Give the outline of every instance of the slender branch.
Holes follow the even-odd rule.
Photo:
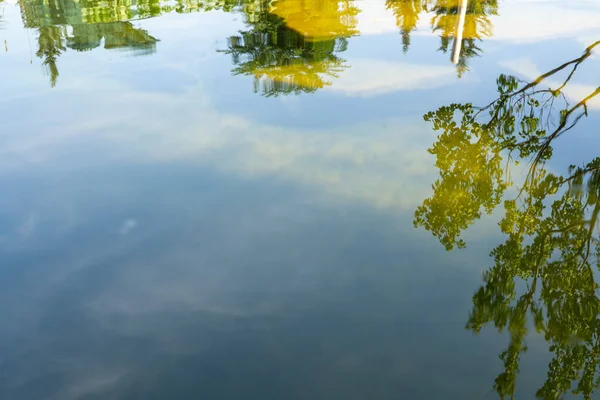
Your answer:
[[[575,64],[574,70],[584,61],[592,55],[592,51],[596,46],[600,45],[600,39],[591,45],[587,47],[582,56],[567,62],[541,75],[533,81],[515,93],[515,94],[523,92],[541,83],[545,79],[553,75],[571,65]],[[570,79],[574,72],[571,72],[567,81]]]

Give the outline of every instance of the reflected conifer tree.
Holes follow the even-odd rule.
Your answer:
[[[52,87],[55,87],[59,74],[57,63],[57,59],[65,49],[64,40],[64,30],[58,26],[47,26],[38,28],[38,49],[36,53],[36,56],[42,59],[42,63],[47,70],[50,77],[50,82]]]
[[[597,371],[600,364],[600,302],[595,276],[599,267],[600,243],[597,231],[600,211],[600,156],[582,165],[572,165],[562,175],[549,172],[544,165],[552,156],[553,144],[587,115],[587,104],[600,94],[600,86],[572,105],[564,94],[579,65],[589,58],[599,41],[588,47],[582,56],[565,63],[527,84],[511,76],[500,76],[497,82],[499,97],[485,107],[477,108],[469,104],[452,104],[424,116],[440,134],[430,153],[435,155],[440,177],[433,185],[434,194],[415,211],[415,225],[427,228],[449,249],[466,246],[459,234],[484,213],[490,213],[504,199],[504,216],[499,225],[507,239],[490,253],[495,264],[484,273],[484,284],[475,294],[467,328],[477,332],[489,324],[509,333],[510,343],[501,356],[505,369],[496,379],[494,387],[501,398],[514,398],[521,357],[527,350],[526,339],[529,327],[533,326],[547,341],[553,357],[548,367],[547,379],[537,393],[540,399],[560,399],[569,391],[589,399],[600,384]],[[516,185],[505,173],[505,163],[512,158],[531,161],[524,183]],[[566,74],[566,80],[556,87],[544,87],[547,79],[558,74]],[[515,185],[517,196],[508,196],[506,189]]]

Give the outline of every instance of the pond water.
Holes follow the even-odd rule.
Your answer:
[[[0,399],[410,399],[577,398],[595,398],[600,360],[600,303],[597,282],[600,193],[599,78],[600,2],[589,0],[272,0],[176,0],[5,0],[0,6]]]

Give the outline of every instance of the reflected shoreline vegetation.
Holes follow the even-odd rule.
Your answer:
[[[600,386],[599,368],[600,364],[600,302],[597,279],[600,266],[600,237],[597,232],[600,212],[600,156],[580,165],[571,165],[562,175],[545,168],[560,140],[573,135],[579,122],[588,115],[588,104],[600,95],[600,87],[590,87],[582,97],[572,101],[564,94],[581,67],[600,45],[599,40],[589,46],[581,56],[563,63],[530,82],[523,82],[513,76],[501,75],[497,80],[498,98],[485,106],[477,108],[471,104],[450,104],[424,116],[440,134],[429,152],[435,156],[440,178],[433,185],[433,194],[415,212],[415,226],[427,228],[448,250],[467,246],[460,234],[485,214],[491,214],[503,201],[504,215],[498,226],[507,240],[490,252],[494,263],[484,274],[484,283],[473,297],[473,306],[466,328],[476,333],[486,326],[492,326],[510,336],[509,346],[499,355],[505,369],[496,379],[494,387],[500,398],[514,398],[521,359],[526,351],[529,330],[534,330],[545,339],[552,355],[546,380],[536,393],[539,399],[559,399],[569,392],[589,399]],[[520,161],[527,164],[526,179],[516,183],[507,172]],[[561,79],[557,85],[547,81]]]
[[[255,76],[254,91],[266,96],[285,94],[312,93],[328,85],[351,65],[341,56],[348,47],[349,38],[360,35],[357,16],[361,13],[359,0],[211,0],[207,2],[184,0],[169,2],[158,0],[125,1],[71,0],[18,0],[24,26],[35,32],[37,49],[33,52],[41,60],[53,88],[59,80],[59,57],[66,51],[84,52],[99,48],[131,52],[135,56],[150,55],[157,51],[158,38],[139,26],[139,21],[172,12],[180,14],[209,11],[232,12],[242,16],[245,28],[226,39],[227,48],[217,50],[230,55],[234,66],[232,74]],[[411,36],[418,28],[419,20],[429,20],[431,32],[440,38],[439,50],[447,54],[457,66],[458,77],[468,71],[468,60],[483,53],[478,43],[492,35],[492,25],[488,17],[499,14],[497,0],[387,0],[383,6],[394,15],[401,37],[403,52],[408,52],[411,45]]]

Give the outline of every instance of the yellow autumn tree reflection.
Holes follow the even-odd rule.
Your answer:
[[[326,1],[314,4],[305,2],[294,5],[280,2],[271,8],[265,1],[260,7],[252,7],[252,13],[246,16],[247,30],[241,31],[239,35],[230,37],[228,41],[228,49],[223,51],[231,56],[235,67],[232,73],[254,76],[254,91],[268,97],[294,93],[311,93],[332,83],[333,79],[347,67],[344,60],[337,55],[347,49],[347,36],[353,34],[355,26],[339,22],[356,23],[351,17],[355,11],[339,6],[337,2]],[[333,14],[325,14],[323,21],[319,24],[307,35],[289,26],[288,21],[276,13],[281,3],[285,6],[278,11],[287,10],[287,16],[294,22],[294,7],[313,5]],[[349,11],[349,15],[343,14],[343,10]],[[332,22],[334,15],[338,23]]]
[[[333,82],[327,78],[334,77],[338,77],[338,74],[343,71],[345,67],[339,59],[330,59],[321,61],[292,63],[288,65],[275,66],[266,68],[258,68],[253,71],[256,78],[256,83],[255,91],[267,94],[298,92],[311,92],[329,85]]]
[[[354,4],[353,0],[277,0],[273,4],[270,12],[282,18],[287,26],[313,41],[320,40],[328,40],[342,37],[346,38],[358,34],[357,23],[357,14],[361,11]]]
[[[496,15],[498,6],[497,0],[468,0],[464,28],[463,38],[468,39],[479,39],[492,36],[492,25],[488,17],[491,15]],[[444,37],[453,37],[456,29],[458,14],[458,0],[437,0],[433,8],[434,16],[431,23],[434,30]]]
[[[403,50],[406,54],[410,46],[410,35],[417,27],[421,14],[428,11],[430,0],[386,0],[386,8],[392,11],[396,20],[396,24],[400,30],[402,36]]]
[[[481,41],[484,38],[492,36],[492,25],[489,16],[498,14],[498,7],[497,0],[467,0],[466,11],[461,38],[456,37],[457,26],[459,23],[459,0],[437,0],[433,8],[434,16],[431,22],[432,29],[440,35],[441,43],[440,49],[445,53],[449,50],[450,44],[453,40],[460,40],[461,51],[459,55],[457,69],[460,77],[468,68],[468,59],[481,55],[481,50],[477,45],[477,41]]]
[[[459,76],[468,70],[468,59],[481,54],[481,49],[477,46],[477,42],[492,36],[492,24],[489,17],[498,13],[498,7],[497,0],[466,0],[466,10],[464,23],[460,24],[460,6],[461,0],[386,0],[386,8],[393,12],[398,27],[402,36],[403,51],[407,52],[411,43],[411,34],[415,31],[422,16],[426,13],[433,13],[430,23],[432,30],[440,36],[441,44],[439,49],[445,53],[449,51],[455,41],[459,41],[460,52],[457,65]],[[459,38],[457,34],[459,24],[461,33]]]
[[[467,328],[477,333],[489,325],[509,334],[509,346],[499,355],[505,367],[495,380],[494,387],[500,398],[514,398],[521,358],[527,349],[527,336],[532,326],[548,343],[552,357],[545,382],[535,394],[539,399],[560,399],[569,392],[589,400],[600,385],[600,299],[596,280],[600,269],[600,238],[598,234],[600,210],[600,156],[580,165],[572,165],[561,174],[550,172],[544,165],[552,156],[552,149],[559,139],[572,130],[582,118],[588,115],[588,102],[600,95],[600,85],[573,103],[569,102],[563,92],[577,72],[579,66],[591,56],[593,49],[600,46],[600,40],[587,48],[581,57],[568,61],[531,82],[521,82],[515,77],[501,75],[497,81],[499,97],[485,107],[477,108],[470,104],[451,104],[424,116],[440,134],[430,152],[436,156],[440,177],[434,184],[434,194],[415,211],[415,225],[427,228],[449,249],[466,246],[460,234],[485,212],[489,213],[504,199],[504,215],[498,226],[507,239],[491,251],[493,265],[484,273],[484,283],[475,294]],[[503,173],[503,155],[530,161],[525,181],[518,186]],[[550,76],[566,76],[565,82],[555,87],[545,87],[544,83]],[[509,196],[506,189],[515,185],[517,195]]]

